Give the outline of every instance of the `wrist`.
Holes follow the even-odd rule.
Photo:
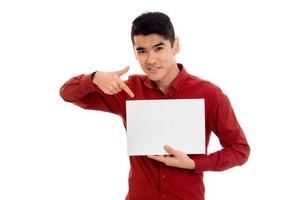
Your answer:
[[[194,170],[195,168],[195,163],[193,159],[192,158],[189,166],[189,169]]]
[[[97,78],[98,80],[101,72],[101,71],[96,71],[92,73],[92,82],[95,83],[95,81]]]

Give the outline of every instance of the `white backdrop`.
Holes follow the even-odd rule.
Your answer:
[[[144,11],[162,11],[167,13],[171,18],[181,43],[181,51],[176,60],[183,63],[189,72],[219,85],[230,98],[240,123],[248,139],[252,149],[249,161],[245,165],[222,172],[206,172],[204,180],[206,184],[206,200],[229,199],[233,200],[272,199],[299,199],[298,185],[300,164],[298,152],[299,126],[299,73],[296,68],[300,68],[300,7],[298,2],[289,0],[275,1],[258,0],[246,1],[166,1],[112,1],[73,1],[69,0],[35,1],[8,0],[0,2],[0,90],[1,94],[0,109],[0,200],[18,200],[22,199],[39,200],[124,199],[128,188],[127,183],[129,164],[126,152],[126,134],[120,117],[107,113],[84,110],[64,102],[59,95],[59,87],[71,77],[83,73],[89,73],[96,70],[111,71],[120,69],[127,65],[131,66],[129,74],[142,72],[134,58],[130,38],[130,29],[132,20]],[[213,136],[209,152],[219,149],[218,141]]]

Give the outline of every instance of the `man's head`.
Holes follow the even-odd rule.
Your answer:
[[[136,57],[140,64],[143,70],[150,79],[159,83],[169,84],[169,82],[175,78],[178,72],[178,68],[176,63],[175,56],[179,51],[179,42],[177,37],[175,37],[174,29],[169,17],[165,14],[158,12],[149,12],[143,14],[139,16],[133,21],[131,35],[133,45]]]
[[[174,29],[172,23],[170,19],[166,14],[159,12],[146,12],[137,17],[132,23],[131,34],[131,38],[134,45],[134,36],[141,35],[148,36],[146,35],[153,34],[157,34],[169,40],[172,46],[175,40],[175,36]]]

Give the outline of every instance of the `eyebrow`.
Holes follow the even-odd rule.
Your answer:
[[[160,43],[153,45],[152,48],[156,48],[156,47],[165,45],[165,43],[164,42],[160,42]],[[141,50],[145,50],[145,48],[143,47],[137,47],[136,50],[139,51]]]

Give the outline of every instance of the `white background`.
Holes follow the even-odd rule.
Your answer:
[[[183,63],[189,72],[219,85],[229,97],[250,144],[252,149],[250,159],[245,165],[222,172],[206,172],[204,180],[206,184],[206,200],[229,199],[233,200],[272,199],[299,199],[299,140],[299,73],[297,69],[300,65],[300,9],[298,1],[269,1],[263,0],[241,1],[156,1],[69,1],[65,0],[33,1],[0,0],[0,89],[1,93],[0,108],[0,200],[18,200],[22,199],[39,200],[124,199],[128,188],[127,183],[129,164],[126,152],[126,134],[120,117],[107,113],[84,110],[62,101],[59,95],[59,87],[71,77],[83,73],[89,73],[95,70],[111,71],[121,69],[127,65],[131,67],[129,74],[141,72],[133,54],[130,38],[131,21],[138,15],[147,10],[166,12],[171,18],[181,43],[181,51],[176,60]],[[218,141],[213,136],[209,152],[219,149]]]

